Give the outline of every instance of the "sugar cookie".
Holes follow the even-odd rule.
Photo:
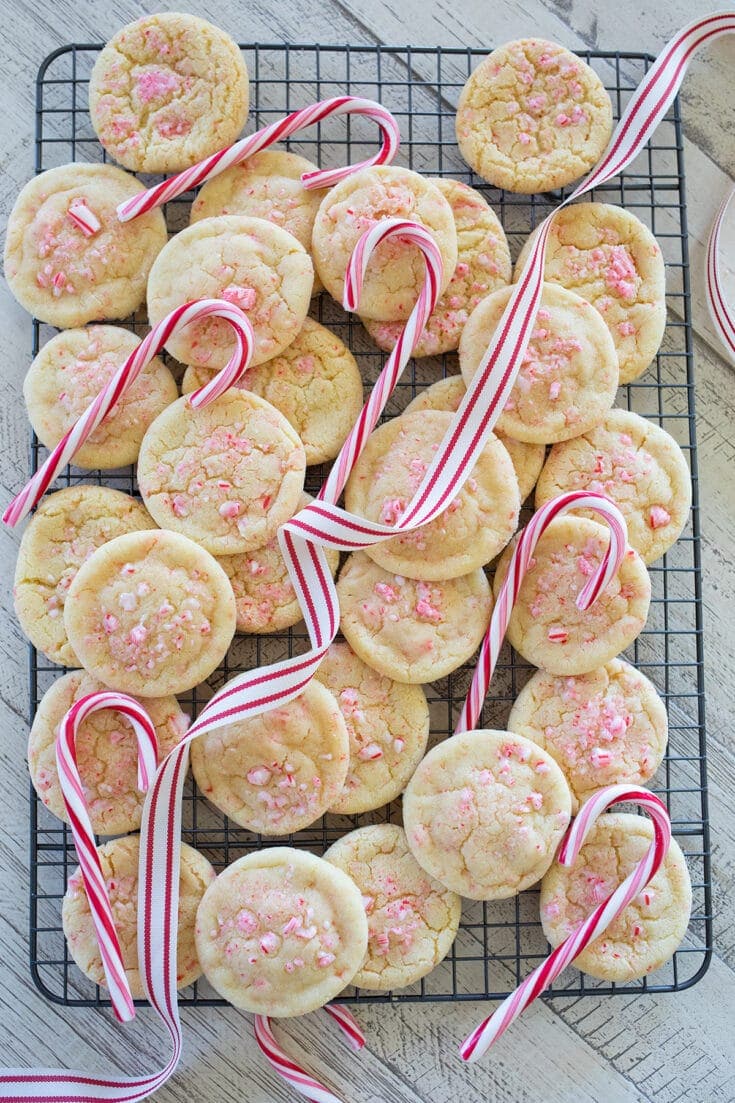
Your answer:
[[[420,763],[403,796],[403,816],[408,844],[420,866],[443,884],[467,898],[487,900],[508,898],[537,882],[545,874],[571,818],[571,795],[562,773],[552,757],[528,739],[505,731],[477,730],[456,735],[435,746]]]
[[[257,1014],[284,1017],[300,1015],[325,1005],[349,983],[363,962],[367,946],[367,921],[359,889],[345,873],[309,852],[286,847],[271,847],[244,856],[227,867],[209,888],[200,904],[196,925],[196,945],[202,969],[216,991],[235,1006]]]
[[[325,852],[324,858],[350,876],[361,892],[368,918],[368,951],[362,966],[353,979],[354,986],[368,990],[385,991],[410,985],[426,975],[446,957],[456,936],[461,916],[461,901],[459,896],[428,875],[417,863],[409,850],[404,830],[399,825],[384,823],[359,828],[342,837]]]
[[[666,860],[650,883],[612,923],[574,959],[574,967],[591,976],[613,982],[629,982],[648,975],[663,965],[676,951],[686,932],[692,905],[691,883],[685,859],[677,842],[672,839]],[[542,880],[540,901],[542,926],[547,939],[555,948],[632,872],[653,841],[652,821],[640,816],[624,813],[609,813],[599,818],[593,827],[574,865],[567,869],[555,863]]]
[[[89,108],[93,127],[104,148],[115,160],[135,172],[176,172],[235,142],[246,122],[249,96],[247,68],[237,44],[223,31],[208,21],[187,13],[165,12],[146,16],[121,28],[100,52],[92,71],[89,87]]]
[[[601,422],[613,403],[618,385],[618,361],[612,338],[599,313],[587,300],[559,286],[546,283],[535,325],[515,383],[498,422],[498,428],[516,439],[532,443],[551,443],[578,436]],[[466,385],[473,378],[511,295],[511,289],[507,287],[483,299],[469,318],[460,342],[460,366]]]
[[[651,582],[646,568],[637,552],[629,547],[616,575],[602,591],[593,605],[583,612],[576,607],[576,598],[597,568],[609,543],[609,532],[602,524],[581,517],[561,516],[552,521],[539,539],[523,581],[508,626],[507,639],[528,662],[557,675],[576,675],[590,672],[618,655],[639,635],[646,621],[651,597]],[[515,540],[499,560],[494,580],[494,590],[496,598],[507,571]]]
[[[235,601],[227,576],[212,556],[188,538],[165,530],[120,535],[99,548],[80,567],[69,589],[63,613],[69,641],[83,667],[107,685],[145,698],[183,692],[205,680],[223,659],[235,630]]]

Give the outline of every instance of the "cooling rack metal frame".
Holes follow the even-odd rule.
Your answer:
[[[592,198],[624,205],[644,220],[658,237],[666,260],[669,316],[664,343],[653,364],[639,380],[621,388],[619,402],[667,427],[690,458],[693,486],[692,520],[676,546],[651,568],[653,598],[648,626],[626,655],[655,681],[669,708],[670,750],[651,785],[669,805],[675,835],[686,853],[694,887],[694,908],[687,938],[670,963],[651,977],[628,985],[602,983],[569,968],[545,997],[679,991],[696,983],[706,972],[712,953],[712,896],[707,798],[699,512],[694,412],[693,351],[682,134],[678,99],[648,146],[624,175],[597,189]],[[251,76],[251,130],[308,103],[345,91],[379,100],[397,116],[404,141],[397,161],[429,175],[457,177],[481,189],[501,218],[515,258],[526,235],[563,195],[523,196],[497,191],[473,176],[459,156],[454,139],[454,112],[461,85],[486,51],[459,48],[289,45],[242,45]],[[423,981],[396,993],[379,994],[350,990],[342,998],[352,1003],[502,999],[548,952],[538,918],[538,891],[530,890],[511,900],[493,903],[464,902],[461,931],[447,960]],[[76,863],[70,831],[48,813],[30,790],[30,965],[35,985],[50,1000],[69,1006],[107,1006],[107,996],[81,975],[68,954],[61,927],[61,902],[67,878]],[[44,59],[37,78],[35,171],[74,160],[97,161],[105,159],[87,115],[87,83],[100,44],[65,45]],[[229,823],[196,792],[190,780],[185,796],[184,836],[220,867],[262,842],[257,836]],[[330,120],[288,142],[288,147],[323,164],[347,163],[368,155],[375,147],[375,128],[364,119]],[[224,663],[210,681],[214,689],[237,672],[307,649],[304,627],[267,637],[238,637]],[[611,94],[616,117],[654,58],[642,53],[594,52],[579,54],[599,72]],[[358,323],[325,294],[314,300],[312,314],[336,331],[356,354],[367,386],[375,380],[384,360]],[[506,645],[483,714],[483,725],[504,727],[510,705],[532,670]],[[427,687],[434,741],[451,733],[471,676],[470,665]],[[356,825],[400,817],[395,804],[379,812],[356,817],[330,817],[284,841],[319,851]],[[411,361],[386,413],[398,413],[418,390],[457,368],[455,357]],[[58,486],[95,481],[137,494],[132,470],[87,473],[71,467],[58,479]],[[64,672],[30,649],[30,718],[47,686]],[[202,980],[181,993],[182,1005],[217,1005],[223,1003]],[[190,194],[168,205],[166,215],[172,231],[186,225]],[[200,688],[180,699],[194,715],[212,689]],[[33,355],[54,331],[33,322]],[[33,437],[30,458],[33,471],[47,454]],[[325,472],[311,468],[306,488],[317,489]],[[141,333],[146,328],[143,317],[124,323]]]

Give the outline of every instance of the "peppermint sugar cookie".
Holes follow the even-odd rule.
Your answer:
[[[316,171],[319,167],[305,158],[278,148],[271,147],[253,155],[245,161],[225,170],[205,183],[192,204],[191,223],[210,217],[234,214],[251,216],[267,220],[288,231],[310,252],[313,226],[318,208],[324,195],[323,189],[307,190],[300,181],[303,174]],[[314,294],[322,289],[321,282],[315,278]]]
[[[303,247],[291,234],[270,222],[261,219],[233,215],[204,219],[186,228],[171,238],[151,270],[146,294],[150,325],[158,323],[176,307],[200,298],[221,298],[242,308],[253,327],[255,340],[252,365],[259,364],[277,355],[295,338],[302,326],[309,307],[313,278],[312,262]],[[221,318],[211,318],[188,325],[172,335],[166,345],[167,352],[185,364],[217,370],[225,366],[234,350],[235,342],[231,326]]]
[[[76,759],[93,830],[98,835],[117,835],[137,830],[141,823],[145,793],[138,788],[137,769],[138,764],[137,743],[133,730],[126,718],[111,709],[89,715],[80,725],[76,738]],[[105,690],[106,686],[83,671],[73,671],[53,683],[43,696],[33,721],[28,742],[28,761],[31,780],[41,801],[59,820],[68,821],[56,764],[55,742],[61,722],[72,705],[89,694]],[[144,704],[156,730],[159,764],[179,742],[188,728],[189,718],[181,711],[175,696],[160,698],[148,698]]]
[[[538,482],[536,493],[536,508],[565,491],[585,490],[604,494],[618,506],[626,519],[629,541],[647,564],[655,561],[673,545],[685,527],[691,506],[691,475],[683,452],[671,435],[647,419],[623,409],[612,409],[607,415],[603,423],[574,439],[552,447]]]
[[[257,1014],[282,1017],[301,1015],[322,1006],[348,985],[363,962],[367,947],[367,921],[359,889],[345,873],[309,852],[286,847],[271,847],[248,854],[228,866],[206,892],[197,912],[196,947],[205,976],[219,994],[235,1006]]]
[[[237,140],[248,114],[248,72],[240,51],[235,42],[223,31],[207,21],[190,14],[171,12],[146,16],[120,29],[101,51],[92,70],[89,88],[89,107],[93,127],[104,148],[114,159],[132,171],[169,173],[183,169]]]
[[[250,552],[218,557],[218,561],[229,578],[236,600],[236,631],[242,633],[265,633],[281,631],[297,624],[302,618],[302,613],[276,534],[267,544]],[[336,573],[339,562],[339,551],[325,547],[324,552],[332,578]],[[297,510],[305,508],[313,499],[312,495],[302,494]]]
[[[534,327],[514,385],[497,424],[501,431],[519,440],[539,444],[552,443],[578,436],[601,422],[613,403],[618,385],[618,360],[612,338],[598,311],[585,299],[556,285],[544,284],[541,302]],[[507,305],[512,289],[507,287],[485,298],[472,313],[462,334],[459,351],[461,372],[466,385],[472,380]]]
[[[586,612],[577,609],[576,598],[598,567],[609,543],[609,532],[605,526],[581,517],[562,516],[554,519],[540,537],[520,587],[508,626],[507,637],[512,646],[529,662],[555,675],[576,675],[588,673],[615,657],[637,638],[646,622],[651,596],[651,582],[646,568],[637,552],[628,547],[617,573]],[[496,598],[507,571],[515,540],[499,560],[494,580],[494,590]]]
[[[65,625],[69,640],[82,666],[106,685],[146,698],[184,692],[205,680],[222,660],[233,637],[235,625],[235,601],[229,581],[216,560],[194,542],[178,534],[159,530],[121,535],[98,549],[80,568],[71,585],[64,608]]]
[[[601,80],[588,65],[560,45],[533,37],[510,42],[493,51],[476,67],[461,92],[456,117],[456,136],[462,156],[474,171],[494,186],[514,192],[533,193],[559,188],[579,178],[600,160],[612,132],[612,104]]]
[[[303,489],[306,460],[302,443],[286,419],[271,404],[243,389],[231,389],[202,409],[192,409],[186,396],[169,406],[148,429],[141,446],[137,472],[141,496],[158,525],[189,537],[214,555],[226,555],[247,552],[266,544],[275,536],[278,526],[295,514]]]
[[[349,739],[349,766],[343,789],[329,810],[341,814],[357,814],[381,807],[399,796],[426,750],[430,725],[429,709],[424,692],[419,686],[403,684],[377,672],[364,663],[345,641],[332,643],[314,677],[334,695],[346,725]]]
[[[318,682],[310,681],[300,695],[283,705],[258,716],[240,720],[207,733],[193,741],[191,751],[193,774],[202,793],[232,820],[242,826],[267,836],[290,834],[310,825],[330,807],[342,790],[347,775],[349,752],[347,727],[334,696]]]
[[[546,451],[544,445],[524,443],[506,435],[496,429],[494,434],[503,445],[510,456],[518,483],[521,502],[525,501],[536,483],[544,463]],[[455,413],[466,393],[466,386],[461,376],[449,376],[440,380],[419,393],[404,410],[405,414],[428,410],[437,410]]]
[[[68,639],[64,619],[64,607],[70,587],[79,568],[100,547],[121,534],[155,528],[154,522],[141,504],[121,491],[94,485],[76,485],[58,491],[42,500],[23,533],[16,563],[13,594],[15,611],[22,629],[34,646],[53,662],[67,666],[78,666],[78,660]]]
[[[618,354],[621,385],[637,378],[649,366],[660,346],[666,325],[665,268],[661,249],[651,231],[631,212],[610,204],[584,202],[556,211],[547,239],[544,279],[576,292],[597,307],[610,331]],[[525,244],[516,264],[515,279],[519,277],[535,238],[534,232]]]
[[[411,219],[430,231],[440,251],[443,263],[442,293],[447,289],[457,262],[457,233],[451,206],[436,184],[410,170],[394,166],[373,166],[354,173],[326,193],[318,210],[313,230],[312,249],[315,267],[327,291],[341,304],[343,296],[345,274],[351,254],[363,233],[385,218]],[[425,278],[425,261],[417,247],[392,239],[381,243],[371,257],[366,270],[359,308],[362,317],[379,321],[405,321],[413,308]]]
[[[446,580],[464,575],[490,561],[508,543],[517,526],[520,507],[520,495],[513,465],[505,447],[492,435],[485,445],[470,475],[442,513],[432,521],[415,530],[401,533],[367,549],[366,554],[385,569],[423,580]],[[404,414],[380,425],[371,435],[355,464],[345,489],[345,502],[347,510],[371,521],[392,524],[399,520],[418,488],[452,422],[451,413],[429,410]]]
[[[368,920],[368,948],[366,958],[351,982],[357,987],[377,991],[386,991],[411,985],[426,975],[445,958],[456,936],[461,916],[461,901],[459,896],[428,875],[416,862],[409,849],[404,830],[398,825],[385,823],[362,827],[342,837],[325,852],[324,858],[351,877],[361,892]]]
[[[456,180],[436,178],[431,180],[448,200],[454,217],[458,243],[457,263],[449,285],[439,300],[412,352],[414,358],[438,355],[456,349],[466,320],[481,298],[509,282],[511,269],[509,248],[501,223],[485,199],[478,191]],[[380,349],[390,352],[395,345],[403,329],[401,322],[376,322],[365,319],[363,324]]]
[[[419,765],[403,796],[403,817],[408,844],[419,865],[442,884],[468,898],[482,900],[505,899],[535,884],[549,867],[571,817],[571,797],[564,776],[552,757],[528,739],[505,731],[477,730],[457,734],[434,747]]]
[[[24,380],[23,391],[30,422],[41,442],[52,450],[77,421],[141,342],[136,335],[120,327],[96,324],[87,328],[69,330],[59,333],[44,345],[33,361]],[[125,466],[136,461],[145,431],[158,414],[178,397],[178,389],[171,373],[158,357],[154,357],[102,422],[75,454],[74,463],[77,467],[108,469]]]
[[[125,224],[118,221],[116,206],[141,192],[140,181],[109,164],[74,163],[50,169],[30,180],[20,192],[8,220],[3,269],[9,288],[19,303],[39,320],[60,328],[80,327],[90,321],[122,319],[136,310],[145,297],[147,279],[155,258],[167,243],[165,218],[160,210],[152,210]]]
[[[356,360],[348,348],[334,333],[310,318],[306,318],[300,331],[288,347],[268,362],[247,370],[236,385],[264,398],[283,414],[295,430],[304,445],[307,465],[318,464],[335,458],[360,413],[363,403],[362,378]],[[187,367],[182,383],[183,394],[190,393],[211,380],[213,373],[202,368]]]
[[[685,859],[676,840],[672,839],[666,858],[654,878],[613,922],[574,959],[573,965],[584,973],[602,980],[626,983],[649,975],[671,958],[685,936],[692,907],[692,887]],[[651,821],[641,816],[624,813],[609,813],[600,817],[592,828],[573,866],[567,869],[555,863],[543,879],[540,898],[541,921],[545,935],[553,948],[565,940],[595,908],[609,896],[640,862],[651,845],[654,833]]]
[[[536,672],[517,697],[508,719],[508,728],[542,746],[557,762],[570,786],[575,808],[600,789],[613,784],[643,785],[654,775],[665,753],[668,735],[666,708],[652,683],[629,663],[614,658],[604,666],[579,676],[556,676],[541,670]]]
[[[362,552],[355,552],[344,564],[337,583],[341,615],[341,629],[350,646],[365,663],[380,673],[402,683],[417,684],[434,681],[451,673],[471,657],[481,642],[489,623],[493,606],[492,592],[481,568],[461,577],[441,582],[418,581],[387,572]]]
[[[126,974],[133,998],[145,998],[145,991],[138,960],[137,931],[139,836],[127,836],[109,841],[98,847],[103,876],[107,887]],[[176,987],[181,989],[194,982],[202,973],[195,943],[195,927],[197,910],[206,890],[215,881],[215,871],[203,854],[182,842],[180,863],[176,979]],[[70,953],[79,969],[96,984],[106,988],[104,971],[91,911],[80,872],[78,868],[70,877],[62,906],[62,924]]]

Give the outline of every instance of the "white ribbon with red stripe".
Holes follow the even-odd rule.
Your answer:
[[[706,255],[706,286],[708,306],[717,332],[730,360],[735,364],[735,319],[731,313],[725,298],[720,265],[720,236],[723,223],[735,193],[735,188],[724,199],[715,218],[708,241]]]

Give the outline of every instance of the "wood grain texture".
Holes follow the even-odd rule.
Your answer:
[[[735,808],[731,780],[735,772],[731,715],[735,676],[735,501],[732,430],[735,413],[735,374],[720,356],[703,303],[699,273],[708,224],[735,168],[735,40],[726,40],[694,62],[683,92],[693,273],[704,567],[711,804],[716,891],[716,955],[707,977],[693,990],[672,996],[581,1000],[534,1006],[482,1064],[462,1067],[455,1046],[487,1008],[480,1004],[368,1007],[359,1015],[369,1037],[369,1051],[353,1059],[320,1014],[277,1028],[287,1045],[351,1103],[434,1103],[526,1100],[687,1103],[735,1100],[735,1048],[731,1021],[735,999],[735,942],[731,920],[735,906]],[[0,529],[3,627],[0,636],[0,815],[2,910],[0,917],[0,1062],[70,1064],[90,1070],[151,1071],[161,1060],[165,1045],[151,1014],[143,1012],[130,1028],[119,1029],[109,1012],[66,1010],[44,1001],[31,985],[27,962],[27,784],[24,761],[27,684],[25,641],[13,618],[9,586],[19,534]],[[213,20],[241,40],[405,43],[488,46],[527,33],[545,34],[573,48],[658,50],[678,26],[709,9],[708,3],[677,0],[645,6],[630,0],[605,5],[588,0],[464,0],[460,6],[441,0],[328,0],[307,10],[296,0],[237,2],[210,0],[185,7]],[[114,5],[93,0],[10,0],[4,10],[2,56],[6,100],[0,123],[4,170],[0,175],[0,211],[5,219],[20,185],[33,172],[33,79],[40,60],[52,49],[67,42],[105,40],[122,23],[147,12],[179,6],[120,0]],[[285,1101],[295,1098],[259,1059],[247,1019],[232,1010],[198,1009],[183,1012],[186,1054],[177,1076],[156,1098],[167,1103],[203,1098],[213,1103]],[[5,458],[0,490],[4,502],[27,468],[26,422],[19,390],[28,362],[28,318],[2,288],[4,358],[0,372],[0,442]],[[727,276],[735,300],[735,278]]]

